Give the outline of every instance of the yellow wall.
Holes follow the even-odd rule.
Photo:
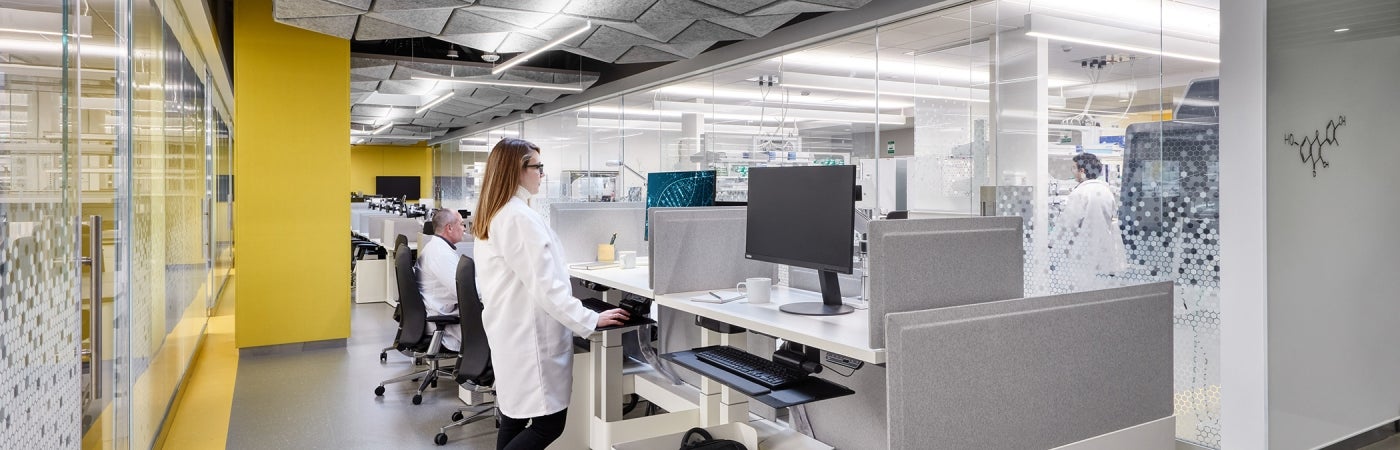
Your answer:
[[[423,198],[431,198],[432,166],[431,149],[425,145],[403,146],[356,145],[351,147],[350,166],[350,190],[369,194],[376,193],[376,176],[420,176],[420,191]]]
[[[273,22],[272,0],[241,0],[234,5],[234,76],[236,109],[235,147],[235,235],[239,281],[235,333],[238,348],[344,338],[350,334],[349,264],[347,243],[349,176],[349,41]]]

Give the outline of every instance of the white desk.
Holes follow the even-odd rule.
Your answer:
[[[623,269],[618,267],[590,270],[572,268],[576,263],[570,264],[569,276],[611,287],[615,289],[649,298],[653,297],[650,281],[650,267],[644,264],[648,261],[644,258],[639,258],[639,265],[632,269]]]
[[[639,380],[637,375],[628,375],[623,372],[624,351],[622,346],[623,334],[636,328],[629,327],[596,332],[589,337],[590,345],[588,444],[591,449],[610,449],[614,444],[631,441],[660,434],[667,434],[685,431],[698,423],[698,411],[695,405],[669,404],[666,409],[669,413],[630,419],[623,419],[621,401],[622,395],[637,392],[659,397],[660,388],[651,382]],[[648,297],[652,296],[649,267],[640,266],[632,269],[611,268],[591,270],[569,269],[570,276],[610,287],[615,290],[605,292],[603,300],[617,305],[621,291]]]
[[[689,301],[692,296],[707,295],[708,291],[701,291],[663,295],[655,297],[656,304],[745,328],[749,330],[840,354],[874,364],[884,364],[886,360],[885,349],[871,349],[869,333],[869,310],[859,309],[849,314],[830,316],[811,316],[792,314],[779,311],[780,305],[797,302],[822,302],[820,293],[783,287],[773,287],[770,303],[755,305],[742,300],[721,304]]]

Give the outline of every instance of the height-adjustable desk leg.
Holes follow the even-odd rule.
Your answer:
[[[748,404],[749,398],[743,394],[705,377],[701,377],[700,396],[700,418],[702,427],[708,427],[733,422],[746,422],[749,409]],[[701,346],[726,345],[747,350],[747,333],[725,334],[702,328]]]
[[[622,419],[623,380],[623,358],[622,335],[624,330],[608,330],[590,337],[593,383],[592,395],[590,399],[592,415],[606,422],[614,422]]]

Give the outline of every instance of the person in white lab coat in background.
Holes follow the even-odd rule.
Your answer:
[[[1074,292],[1114,287],[1109,276],[1127,268],[1126,252],[1120,229],[1114,222],[1118,207],[1117,194],[1107,182],[1101,179],[1102,164],[1094,154],[1080,153],[1073,158],[1076,181],[1080,182],[1071,192],[1065,206],[1053,244],[1060,251],[1064,252],[1066,258],[1057,269],[1069,285],[1069,292]]]
[[[439,208],[432,217],[433,234],[418,255],[418,263],[420,274],[420,289],[428,315],[459,315],[456,283],[456,270],[459,259],[455,246],[465,238],[466,230],[463,225],[463,220],[457,211]],[[453,323],[444,329],[442,345],[451,351],[459,351],[461,342],[461,326]]]
[[[495,371],[497,406],[501,415],[497,441],[497,450],[544,449],[562,434],[571,395],[573,354],[572,335],[587,336],[599,327],[619,325],[629,317],[621,308],[598,313],[588,310],[573,296],[561,242],[542,216],[528,205],[530,197],[539,192],[544,174],[539,147],[525,140],[505,138],[496,144],[488,158],[472,233],[476,238],[477,283],[484,304],[483,319]]]

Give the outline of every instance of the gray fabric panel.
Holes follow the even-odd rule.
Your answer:
[[[647,248],[642,238],[645,216],[644,204],[635,202],[580,202],[576,203],[552,203],[550,213],[551,226],[564,244],[564,252],[569,263],[595,261],[597,256],[597,245],[608,242],[613,233],[617,233],[617,240],[614,245],[618,251],[636,251],[639,257],[647,256]]]
[[[852,389],[857,394],[811,403],[805,405],[815,439],[839,449],[888,449],[886,382],[887,368],[880,366],[867,364],[847,378],[834,373],[832,369],[825,369],[817,376]],[[851,369],[826,363],[845,373],[850,373]],[[942,413],[946,414],[954,409],[946,409]]]
[[[744,259],[747,212],[745,207],[705,207],[701,208],[651,208],[651,247],[652,287],[655,295],[730,287],[750,277],[773,277],[776,265],[769,263]]]
[[[1165,282],[1112,289],[893,314],[886,315],[889,334],[888,349],[889,449],[963,449],[968,448],[1035,449],[1052,448],[1173,415],[1172,378],[1172,283]]]
[[[1024,292],[1022,221],[1019,217],[975,217],[961,218],[895,220],[877,220],[870,223],[869,244],[871,296],[870,310],[872,348],[885,348],[884,316],[889,313],[915,311],[1022,297]]]

